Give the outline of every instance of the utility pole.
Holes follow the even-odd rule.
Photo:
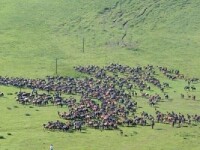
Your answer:
[[[57,57],[56,59],[56,76],[57,74]]]

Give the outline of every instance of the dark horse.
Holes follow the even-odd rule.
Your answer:
[[[80,121],[75,121],[74,124],[74,129],[80,131],[81,133],[82,125],[83,123]]]

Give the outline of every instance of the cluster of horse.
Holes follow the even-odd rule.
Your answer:
[[[189,91],[191,89],[193,91],[197,90],[195,89],[197,88],[193,86],[195,85],[190,86],[188,85],[184,87],[184,90],[188,90]]]
[[[18,95],[17,96],[16,101],[20,103],[21,104],[25,105],[29,105],[31,104],[37,106],[47,106],[49,104],[57,106],[62,106],[60,107],[66,106],[70,107],[72,104],[76,102],[76,99],[71,96],[69,98],[65,98],[60,96],[59,93],[51,94],[41,93],[43,94],[34,93],[20,92],[16,94]]]
[[[178,79],[184,79],[184,75],[179,73],[181,72],[178,70],[173,69],[169,69],[166,67],[158,67],[160,71],[161,72],[169,79],[173,80]]]
[[[19,92],[17,95],[16,101],[20,103],[21,104],[25,105],[27,104],[31,104],[39,106],[44,106],[48,104],[50,99],[51,101],[53,98],[52,96],[44,93],[42,94],[36,94],[24,92]]]
[[[171,113],[169,112],[168,112],[165,114],[159,111],[156,111],[156,119],[158,123],[167,123],[172,125],[173,128],[176,125],[174,124],[178,124],[178,127],[181,127],[181,125],[184,126],[184,124],[190,125],[193,121],[195,123],[200,122],[200,115],[194,114],[196,115],[191,115],[187,114],[187,117],[180,113],[176,113],[172,111]]]
[[[135,91],[132,89],[136,89],[142,92],[145,90],[151,90],[151,87],[154,86],[158,88],[163,92],[166,88],[170,88],[168,83],[161,83],[159,79],[155,75],[155,68],[151,65],[144,67],[137,67],[133,68],[128,66],[124,66],[117,64],[112,64],[101,68],[97,66],[89,65],[91,66],[85,67],[79,66],[75,67],[75,70],[90,75],[91,79],[95,78],[97,84],[103,84],[106,86],[111,83],[113,87],[120,90],[125,89],[128,91]],[[86,79],[81,79],[69,77],[60,77],[62,76],[53,77],[47,76],[46,79],[32,79],[1,77],[0,75],[0,85],[10,85],[15,86],[20,88],[24,87],[33,89],[34,88],[47,91],[58,91],[69,94],[74,94],[84,92],[88,90],[88,86],[84,86]],[[170,70],[165,67],[157,67],[165,74],[173,76],[173,80],[179,78],[180,74],[178,70]],[[193,90],[197,89],[193,86],[185,86],[186,91],[190,88]],[[191,78],[190,82],[198,81],[198,78]],[[113,72],[113,76],[109,75]]]
[[[184,75],[180,74],[179,70],[171,70],[165,67],[156,67],[149,65],[142,67],[139,66],[135,67],[125,66],[118,64],[112,64],[102,67],[92,65],[86,66],[88,67],[78,66],[74,67],[75,70],[88,75],[84,78],[78,78],[58,76],[54,77],[48,76],[44,79],[31,79],[8,77],[0,77],[0,84],[6,86],[11,85],[20,88],[20,91],[17,95],[17,101],[22,104],[31,104],[39,106],[45,106],[49,104],[63,107],[64,106],[68,107],[68,112],[58,112],[59,117],[66,120],[68,120],[72,123],[63,123],[59,121],[51,121],[44,125],[44,128],[53,130],[56,129],[65,131],[71,129],[69,128],[80,129],[83,124],[93,128],[102,129],[117,129],[119,125],[122,126],[133,126],[140,125],[145,126],[150,124],[153,126],[156,120],[160,122],[168,123],[186,120],[184,116],[178,116],[174,113],[170,114],[164,114],[157,112],[157,118],[144,112],[138,116],[136,115],[137,107],[137,103],[135,100],[138,95],[148,100],[149,105],[154,106],[162,99],[168,99],[169,95],[165,91],[170,87],[169,83],[161,82],[158,78],[155,70],[157,69],[161,72],[168,78],[172,80],[181,79],[185,79]],[[78,101],[71,96],[67,99],[61,96],[62,94],[77,95],[81,97]],[[153,88],[157,88],[160,90],[160,94],[156,94],[150,95],[149,92]],[[189,84],[200,81],[197,78],[187,79],[190,88],[194,87]],[[32,89],[32,93],[21,92],[21,88],[28,88]],[[47,91],[39,95],[38,90]],[[184,94],[180,96],[184,98]],[[54,95],[50,94],[54,92]]]
[[[191,95],[187,94],[187,98],[184,94],[181,93],[181,98],[184,99],[184,98],[189,99],[196,100],[196,96],[195,95]]]
[[[135,112],[137,107],[137,103],[133,102],[129,99],[125,99],[122,101],[115,99],[110,99],[110,98],[103,100],[99,101],[101,102],[93,100],[87,97],[83,96],[79,102],[74,104],[70,107],[68,112],[64,112],[62,113],[58,112],[58,115],[62,118],[66,120],[80,120],[84,121],[85,124],[90,127],[102,129],[116,129],[119,124],[125,123],[125,120],[131,115],[128,113],[133,113]]]
[[[83,122],[79,121],[75,121],[72,123],[73,122],[65,123],[62,122],[58,120],[56,121],[49,121],[48,123],[44,124],[43,125],[44,129],[50,130],[53,131],[57,130],[61,131],[66,132],[73,129],[76,130],[80,131],[81,133],[82,127]]]

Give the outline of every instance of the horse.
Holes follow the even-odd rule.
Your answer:
[[[123,136],[123,130],[120,129],[120,135]]]
[[[193,86],[191,86],[192,91],[196,90],[197,89]]]
[[[82,127],[82,122],[78,121],[74,122],[74,129],[80,131],[81,133]]]
[[[190,86],[186,86],[185,85],[184,90],[190,90]]]
[[[165,93],[164,95],[165,99],[169,99],[169,95]]]
[[[70,128],[70,126],[69,125],[65,125],[62,127],[62,131],[65,132],[69,130]]]

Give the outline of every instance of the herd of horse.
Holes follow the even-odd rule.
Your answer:
[[[88,67],[78,66],[74,67],[75,70],[86,75],[84,77],[80,78],[57,76],[54,77],[48,76],[44,79],[29,79],[14,77],[0,77],[0,85],[8,86],[11,85],[20,88],[20,91],[16,96],[16,101],[21,104],[25,105],[46,106],[50,105],[62,107],[66,106],[68,109],[64,112],[57,112],[59,117],[68,121],[63,122],[59,121],[50,121],[42,126],[46,129],[66,131],[73,129],[81,131],[82,126],[85,126],[101,130],[106,129],[119,129],[119,126],[150,126],[153,128],[155,122],[171,124],[174,128],[176,124],[180,127],[185,124],[190,124],[193,122],[200,122],[200,115],[196,114],[192,115],[188,114],[185,116],[180,113],[171,112],[163,113],[157,110],[155,106],[163,99],[169,99],[168,93],[166,92],[170,87],[169,83],[160,81],[157,75],[157,71],[161,72],[164,76],[173,81],[178,79],[187,81],[187,84],[184,88],[187,92],[190,90],[196,90],[194,84],[199,82],[199,78],[192,78],[188,79],[178,70],[169,69],[165,67],[155,67],[151,65],[148,65],[144,67],[137,66],[137,67],[124,66],[119,64],[112,64],[102,67],[92,65],[86,66]],[[137,97],[145,98],[151,107],[155,107],[155,114],[149,114],[144,111],[140,114],[136,111],[138,110]],[[32,90],[30,93],[21,91],[24,88],[28,88]],[[154,94],[150,94],[156,87],[158,92]],[[81,98],[75,99],[73,95],[77,95]],[[193,96],[192,99],[195,100],[197,96]],[[181,94],[181,98],[184,98],[184,94]],[[66,95],[70,95],[67,99]]]

